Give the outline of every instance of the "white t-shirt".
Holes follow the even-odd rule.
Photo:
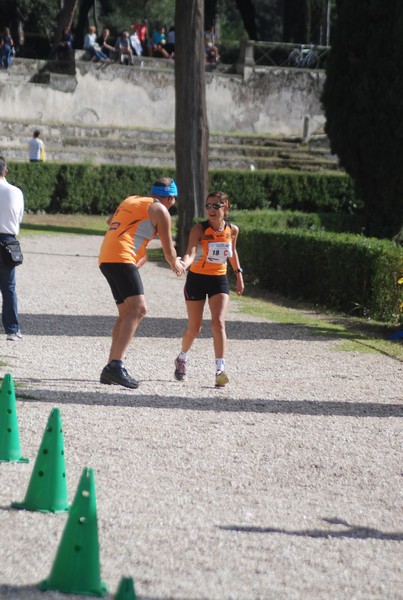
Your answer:
[[[14,235],[18,235],[21,221],[22,221],[24,212],[24,199],[22,191],[17,187],[10,184],[4,178],[0,178],[0,233]]]
[[[143,49],[137,33],[138,32],[134,32],[130,37],[130,42],[132,47],[135,51],[137,55],[137,56],[141,56],[143,53]]]
[[[37,138],[32,138],[29,142],[29,159],[32,160],[42,160],[41,152],[44,145],[43,141],[41,139]]]

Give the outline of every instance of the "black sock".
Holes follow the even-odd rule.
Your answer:
[[[121,360],[112,360],[109,364],[110,367],[113,368],[119,368],[123,367],[123,361]]]

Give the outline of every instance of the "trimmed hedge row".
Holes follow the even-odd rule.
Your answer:
[[[113,212],[120,201],[129,195],[136,194],[149,194],[152,182],[162,175],[175,177],[174,169],[105,165],[34,163],[11,163],[9,167],[8,181],[22,188],[25,198],[27,211],[34,212],[105,214]],[[274,208],[284,210],[296,210],[308,212],[341,213],[357,213],[362,205],[355,199],[352,182],[349,177],[340,173],[330,174],[315,173],[311,174],[279,171],[245,171],[213,170],[209,173],[210,181],[209,191],[223,189],[229,195],[232,208],[251,210],[259,208]]]
[[[278,171],[239,171],[215,170],[210,173],[210,189],[223,189],[229,196],[232,208],[241,209],[274,208],[281,210],[291,210],[307,212],[357,213],[361,209],[362,203],[356,199],[352,181],[347,175],[339,173],[313,173]]]
[[[284,211],[265,209],[257,209],[253,211],[230,210],[230,220],[242,228],[250,226],[268,229],[284,229],[295,228],[313,231],[318,231],[322,230],[342,233],[362,233],[364,226],[364,220],[361,215],[345,213],[305,213],[298,211]]]
[[[354,235],[294,230],[279,230],[248,227],[240,230],[237,246],[247,280],[259,284],[268,289],[290,297],[301,299],[345,312],[387,322],[399,322],[400,306],[403,299],[403,289],[397,282],[403,273],[403,249],[388,241]]]

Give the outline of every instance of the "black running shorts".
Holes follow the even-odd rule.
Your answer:
[[[144,289],[137,265],[129,263],[101,263],[100,268],[101,271],[109,283],[113,296],[117,304],[121,304],[127,297],[139,295],[144,295]]]
[[[188,271],[187,277],[184,289],[184,296],[187,301],[194,301],[205,300],[206,296],[211,297],[217,294],[223,293],[229,295],[229,286],[227,276],[223,275],[216,276],[212,275],[204,275],[195,273]]]

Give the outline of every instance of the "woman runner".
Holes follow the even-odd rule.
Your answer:
[[[225,352],[227,339],[225,325],[225,319],[229,301],[229,287],[227,275],[227,261],[228,259],[236,275],[236,290],[239,295],[244,292],[243,272],[240,266],[236,245],[239,228],[227,221],[229,209],[229,198],[224,192],[218,191],[208,195],[206,202],[206,208],[208,215],[208,220],[195,225],[190,232],[188,246],[183,259],[184,267],[189,269],[184,290],[188,319],[187,328],[183,335],[181,351],[175,361],[175,378],[180,381],[184,381],[187,376],[187,363],[188,353],[195,339],[201,331],[202,319],[207,296],[211,315],[211,324],[213,336],[215,359],[215,387],[222,387],[230,381],[225,371]]]

